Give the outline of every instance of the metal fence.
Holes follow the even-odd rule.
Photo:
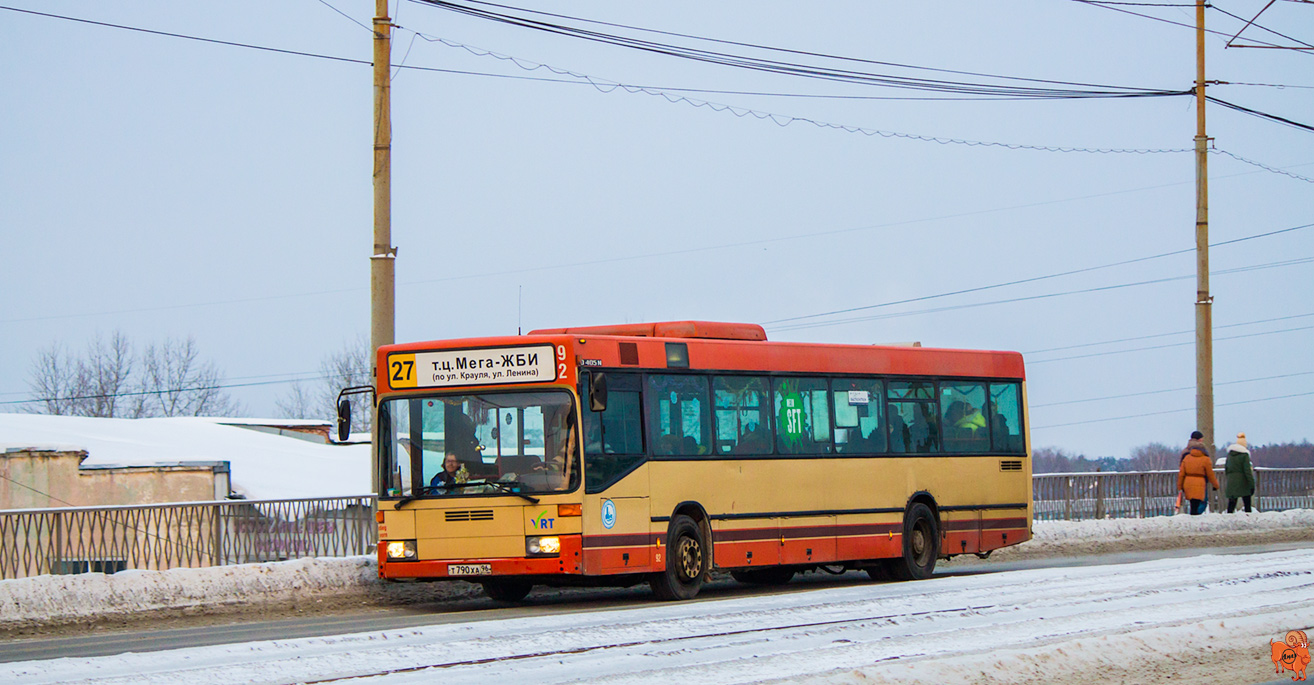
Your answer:
[[[352,497],[251,501],[240,500],[131,506],[77,507],[0,511],[0,580],[38,575],[215,566],[318,556],[343,556],[369,554],[375,550],[376,528],[372,517],[374,495]],[[1072,520],[1161,516],[1175,514],[1176,471],[1056,474],[1033,475],[1034,517],[1038,520]],[[1261,511],[1314,507],[1314,468],[1296,469],[1257,468],[1254,506]],[[1210,509],[1225,510],[1226,502],[1217,490],[1210,492]],[[1216,471],[1222,485],[1226,476],[1221,469]]]
[[[159,570],[180,567],[202,567],[316,556],[346,556],[372,553],[376,530],[372,515],[374,496],[252,501],[240,500],[147,505],[33,509],[0,511],[0,578],[7,579],[38,575],[95,572],[111,573],[127,569]]]
[[[1039,474],[1033,476],[1034,518],[1038,520],[1073,520],[1115,518],[1139,518],[1168,515],[1176,513],[1177,471],[1152,471],[1148,472],[1130,472]],[[1256,490],[1251,504],[1259,511],[1271,511],[1298,508],[1314,508],[1314,468],[1261,468],[1255,468]],[[1208,505],[1211,511],[1226,511],[1226,499],[1220,491],[1211,489]],[[1226,487],[1225,474],[1222,469],[1215,469],[1220,485]]]

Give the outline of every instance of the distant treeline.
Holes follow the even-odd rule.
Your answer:
[[[1058,448],[1044,447],[1033,449],[1033,473],[1055,473],[1166,470],[1177,470],[1183,445],[1175,447],[1159,443],[1150,443],[1133,449],[1131,457],[1120,459],[1109,457],[1090,458]],[[1281,443],[1249,447],[1254,466],[1281,468],[1314,467],[1314,445],[1307,440],[1299,443]],[[1220,446],[1220,452],[1226,446]]]

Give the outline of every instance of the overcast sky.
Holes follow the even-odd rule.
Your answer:
[[[878,305],[1190,250],[1194,244],[1194,98],[925,100],[966,96],[763,73],[549,34],[398,0],[393,64],[449,70],[397,69],[393,84],[393,203],[398,342],[509,333],[531,328],[704,318],[764,323],[771,339],[855,343],[919,341],[928,346],[1017,350],[1026,354],[1034,445],[1118,458],[1150,440],[1180,444],[1194,427],[1194,255],[1189,252],[1027,283],[890,306]],[[189,334],[235,385],[314,376],[323,355],[368,332],[371,231],[371,68],[365,64],[206,43],[0,9],[0,290],[0,409],[17,411],[36,352],[58,341],[74,349],[118,329],[140,344]],[[595,31],[742,56],[897,77],[1064,89],[1188,91],[1195,77],[1195,37],[1190,7],[1095,6],[1072,0],[937,2],[526,2],[517,6],[622,25],[864,60],[842,61],[525,14]],[[1244,430],[1258,443],[1311,438],[1314,381],[1314,133],[1210,104],[1210,242],[1306,227],[1212,249],[1218,441]],[[114,24],[355,60],[370,61],[372,0],[164,1],[12,0],[8,6]],[[1208,79],[1249,85],[1211,85],[1210,96],[1259,111],[1314,125],[1314,51],[1225,48],[1232,34],[1267,0],[1215,0],[1210,23]],[[1242,36],[1285,45],[1314,41],[1314,5],[1282,0],[1261,16]],[[233,388],[251,414],[271,416],[286,384]],[[1004,80],[881,63],[1059,82]],[[594,87],[579,77],[652,89]]]

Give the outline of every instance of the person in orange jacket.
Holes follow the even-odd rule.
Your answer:
[[[1206,506],[1207,488],[1206,483],[1212,484],[1215,489],[1219,489],[1219,481],[1214,473],[1212,461],[1205,452],[1197,448],[1193,448],[1181,461],[1177,483],[1179,490],[1183,491],[1190,502],[1190,515],[1199,515],[1203,513]]]

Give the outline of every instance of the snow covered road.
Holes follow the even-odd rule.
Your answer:
[[[0,665],[0,681],[24,683],[97,682],[277,683],[314,681],[459,682],[681,682],[734,683],[814,677],[841,682],[862,676],[894,682],[944,682],[966,673],[989,674],[999,683],[1049,670],[1066,673],[1170,654],[1181,650],[1265,648],[1268,639],[1307,625],[1314,616],[1314,549],[1252,555],[1202,556],[1111,566],[1047,569],[830,588],[815,591],[679,604],[654,604],[614,611],[495,620],[341,636],[248,643],[96,658],[19,662]],[[1251,682],[1273,677],[1258,669]]]

